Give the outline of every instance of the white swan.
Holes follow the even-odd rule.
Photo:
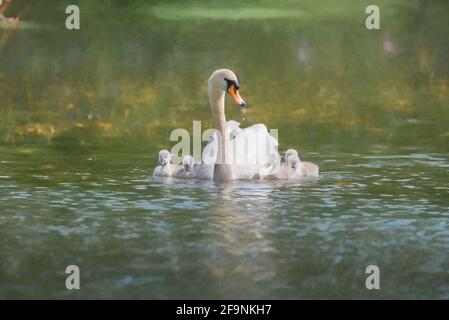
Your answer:
[[[175,176],[180,169],[181,171],[181,166],[175,165],[176,164],[171,164],[171,156],[172,156],[169,151],[164,149],[159,152],[159,166],[156,167],[153,172],[153,176],[170,177]]]
[[[280,156],[277,151],[278,141],[268,133],[266,126],[262,124],[257,124],[244,129],[240,128],[240,123],[233,120],[226,122],[225,109],[225,95],[226,91],[241,108],[247,104],[240,96],[239,91],[240,86],[235,74],[230,69],[221,69],[213,72],[208,81],[208,94],[215,132],[210,138],[208,143],[203,150],[201,163],[195,165],[193,157],[187,156],[183,158],[183,166],[174,165],[170,163],[171,155],[167,150],[161,150],[159,154],[159,165],[154,171],[153,176],[173,176],[185,178],[212,179],[217,182],[223,182],[238,179],[293,179],[305,176],[319,176],[319,167],[313,163],[300,161],[297,150],[289,149],[285,155],[285,163],[281,163]]]
[[[214,165],[213,176],[213,180],[219,182],[228,181],[236,179],[251,179],[260,174],[267,174],[273,167],[272,159],[276,152],[278,143],[276,139],[269,134],[265,125],[259,124],[243,129],[239,127],[240,123],[233,121],[226,122],[225,111],[225,93],[227,92],[239,106],[244,107],[246,103],[240,96],[239,91],[240,86],[236,76],[231,70],[225,69],[215,70],[210,77],[208,83],[208,89],[210,105],[214,127],[217,130],[205,148],[202,156],[203,160],[201,166],[206,165]]]

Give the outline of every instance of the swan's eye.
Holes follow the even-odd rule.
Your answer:
[[[232,80],[225,78],[224,78],[227,84],[227,90],[232,86],[234,86],[235,90],[235,91],[239,89],[240,87],[237,81],[236,80]]]

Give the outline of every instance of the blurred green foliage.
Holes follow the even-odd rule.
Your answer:
[[[241,92],[251,106],[245,114],[228,104],[227,117],[241,122],[244,126],[263,121],[269,128],[279,128],[281,146],[305,146],[312,150],[320,145],[346,146],[351,145],[390,144],[398,147],[421,146],[436,150],[449,150],[449,39],[448,1],[377,1],[381,11],[381,29],[372,31],[364,29],[365,9],[370,1],[232,1],[127,1],[109,0],[95,1],[77,0],[81,13],[81,31],[65,30],[65,7],[75,1],[18,1],[7,11],[11,15],[20,14],[21,23],[0,53],[0,143],[8,145],[45,144],[61,148],[117,145],[156,148],[170,147],[169,134],[174,128],[183,127],[191,130],[192,120],[203,120],[203,128],[211,126],[207,95],[207,78],[214,69],[225,67],[233,69],[239,77],[242,85]],[[0,28],[0,38],[8,31]]]

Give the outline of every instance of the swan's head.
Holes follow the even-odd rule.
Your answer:
[[[191,172],[194,165],[194,158],[192,156],[188,155],[186,156],[184,156],[182,160],[182,165],[185,171],[187,172]]]
[[[213,72],[208,81],[209,86],[209,90],[214,89],[220,91],[226,91],[234,100],[239,106],[244,107],[246,103],[239,93],[240,85],[236,76],[234,72],[228,69],[220,69]]]
[[[169,151],[164,149],[159,152],[159,164],[163,166],[168,165],[166,164],[170,163],[171,157],[171,155]]]
[[[298,168],[300,161],[298,153],[295,149],[290,149],[285,152],[285,161],[287,166],[294,169]]]

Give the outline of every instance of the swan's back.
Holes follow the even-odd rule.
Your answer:
[[[278,141],[268,133],[266,126],[262,124],[257,124],[247,128],[241,129],[238,122],[232,120],[227,122],[227,137],[225,137],[228,146],[227,150],[233,162],[236,179],[252,179],[257,174],[264,174],[272,168],[273,164],[273,159],[276,158]],[[213,164],[217,161],[218,147],[218,134],[214,133],[205,147],[202,156],[204,164]]]

